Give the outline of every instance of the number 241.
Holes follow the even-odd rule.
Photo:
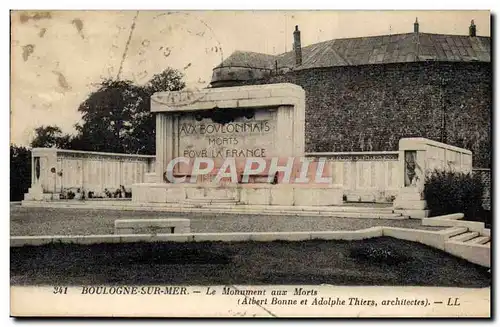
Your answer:
[[[56,286],[55,288],[54,286],[53,294],[67,294],[67,287],[60,287]]]

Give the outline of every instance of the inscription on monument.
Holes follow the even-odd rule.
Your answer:
[[[276,125],[273,113],[268,111],[261,111],[256,114],[255,118],[249,119],[242,117],[237,119],[233,122],[222,124],[216,123],[207,118],[198,121],[194,117],[186,116],[179,119],[178,131],[179,147],[179,156],[190,158],[201,157],[219,158],[234,157],[267,157],[274,153],[274,143],[275,139]]]

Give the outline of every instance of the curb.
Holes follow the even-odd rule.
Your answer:
[[[228,233],[190,233],[168,234],[130,234],[58,236],[14,236],[10,238],[10,247],[35,246],[51,244],[79,244],[84,245],[106,243],[162,242],[232,242],[255,241],[261,242],[282,241],[328,240],[341,240],[352,241],[385,236],[420,243],[443,251],[471,262],[488,268],[491,266],[490,259],[491,253],[490,246],[479,244],[469,244],[461,242],[449,241],[450,236],[467,229],[454,227],[439,231],[420,230],[392,227],[379,226],[355,231],[325,231],[303,232],[270,232]]]

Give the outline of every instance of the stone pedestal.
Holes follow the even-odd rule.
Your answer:
[[[401,213],[406,216],[413,218],[425,218],[429,216],[429,210],[427,210],[427,204],[425,200],[421,191],[415,187],[405,187],[400,190],[400,192],[395,200],[393,205],[396,212]]]
[[[400,190],[394,202],[394,209],[403,214],[412,218],[424,218],[428,216],[428,212],[426,202],[423,197],[423,191],[425,183],[426,157],[425,144],[412,141],[415,139],[401,139],[399,143],[399,172],[402,177],[400,180]]]
[[[28,194],[27,192],[24,196],[24,200],[31,201],[41,201],[44,199],[44,195],[43,190],[40,184],[36,184],[38,185],[34,185],[28,189]]]
[[[141,183],[132,186],[133,197],[132,201],[138,203],[175,203],[198,204],[265,205],[271,206],[275,205],[280,206],[325,206],[342,205],[343,201],[342,196],[342,188],[338,185],[304,184],[279,184],[275,185],[262,183],[248,184],[230,184],[223,187],[215,185],[178,184],[158,183],[150,183],[152,184]]]

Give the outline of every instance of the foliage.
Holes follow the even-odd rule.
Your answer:
[[[431,216],[435,216],[454,213],[463,213],[467,217],[472,218],[476,216],[482,215],[482,206],[484,187],[483,183],[480,177],[476,175],[450,171],[440,171],[436,170],[426,177],[426,181],[424,191],[424,197],[427,202],[428,207],[431,211]]]
[[[151,95],[157,92],[168,91],[174,91],[183,89],[185,87],[185,83],[182,81],[183,77],[183,74],[175,69],[168,68],[160,73],[154,75],[149,82],[145,86],[147,92]]]
[[[23,200],[24,193],[27,193],[28,189],[31,185],[31,151],[24,147],[19,147],[11,144],[10,149],[10,201],[18,201]]]
[[[78,135],[73,143],[74,148],[84,150],[141,154],[153,154],[155,150],[155,120],[153,115],[150,111],[150,96],[156,92],[163,91],[174,91],[183,89],[185,85],[182,79],[182,74],[176,70],[169,68],[156,75],[144,86],[135,85],[130,81],[124,81],[106,80],[102,82],[99,89],[91,94],[80,106],[78,110],[82,115],[83,124],[76,124]]]
[[[103,80],[96,91],[90,94],[88,98],[79,106],[78,110],[82,115],[82,123],[75,125],[77,135],[64,134],[58,126],[41,126],[35,129],[35,137],[30,144],[31,148],[40,147],[53,147],[64,149],[140,154],[155,154],[155,119],[150,110],[150,98],[153,93],[163,91],[176,91],[184,88],[183,75],[177,70],[168,68],[153,77],[146,85],[137,85],[129,81]],[[11,201],[22,200],[31,183],[31,152],[27,148],[11,145],[10,150],[10,182],[11,186],[10,193]]]
[[[36,129],[37,135],[31,144],[32,147],[55,147],[64,149],[139,154],[155,154],[155,119],[150,110],[150,96],[156,92],[181,90],[186,86],[182,80],[183,76],[179,71],[168,68],[162,72],[153,76],[151,80],[145,85],[137,85],[127,80],[105,80],[101,82],[98,89],[89,95],[87,99],[79,105],[78,111],[82,114],[82,122],[75,125],[77,135],[73,137],[69,135],[64,135],[58,126],[40,127]]]
[[[53,147],[62,148],[68,148],[72,138],[68,135],[63,134],[61,129],[57,126],[50,125],[48,126],[41,126],[35,129],[35,137],[29,145],[33,148],[41,147],[39,148],[49,148]]]
[[[76,144],[80,150],[87,150],[107,152],[132,153],[140,153],[142,149],[137,143],[134,136],[137,125],[141,125],[146,117],[150,115],[148,111],[149,107],[149,97],[144,88],[135,85],[129,81],[119,81],[107,80],[102,82],[100,88],[89,96],[79,107],[78,110],[82,115],[83,123],[75,126],[78,133]]]

